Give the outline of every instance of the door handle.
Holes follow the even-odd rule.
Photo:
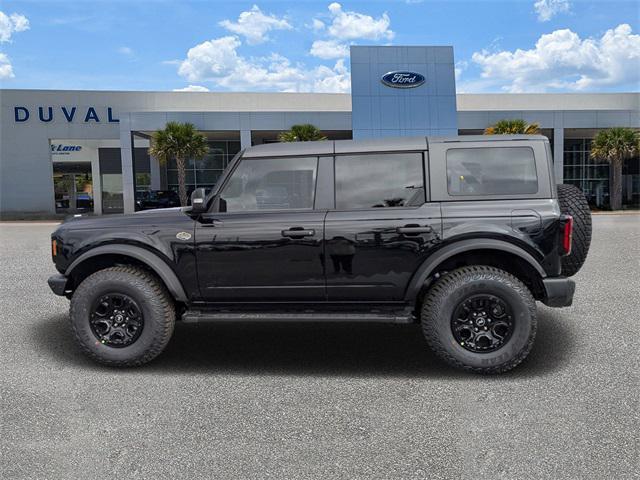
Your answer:
[[[311,229],[305,229],[301,227],[294,227],[289,229],[284,230],[283,229],[281,233],[283,237],[296,238],[301,238],[315,235],[315,230]]]
[[[203,219],[200,223],[200,227],[207,228],[209,228],[218,227],[222,225],[222,221],[215,219]]]
[[[406,226],[397,228],[395,232],[406,235],[415,235],[423,233],[430,233],[434,230],[429,226],[408,225]]]

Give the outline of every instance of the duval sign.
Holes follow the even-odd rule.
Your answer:
[[[395,88],[415,88],[425,83],[425,77],[421,74],[409,71],[391,71],[381,77],[381,82],[387,86]]]
[[[92,123],[118,123],[119,119],[114,117],[113,111],[112,107],[98,108],[91,106],[87,107],[67,106],[54,107],[52,106],[41,106],[29,108],[25,106],[14,106],[14,119],[16,123],[22,123],[26,122],[31,118],[37,119],[41,122],[46,123],[52,122],[56,118],[61,119],[69,123],[75,122]]]

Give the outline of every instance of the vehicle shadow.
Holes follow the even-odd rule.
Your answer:
[[[195,325],[178,323],[168,348],[158,358],[140,370],[122,369],[122,373],[143,371],[164,374],[183,373],[194,374],[210,373],[225,374],[313,375],[360,377],[371,376],[383,376],[448,378],[465,377],[469,375],[443,363],[429,351],[418,325],[357,324],[325,323],[227,323]],[[517,378],[545,375],[561,369],[572,346],[571,333],[566,319],[559,318],[549,310],[540,309],[538,331],[534,348],[526,361],[507,375]],[[34,341],[42,354],[48,354],[56,361],[98,370],[106,368],[89,361],[79,350],[72,339],[66,315],[57,315],[37,323],[34,329]],[[496,377],[483,377],[489,380]]]

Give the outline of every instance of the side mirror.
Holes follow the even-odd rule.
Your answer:
[[[206,203],[206,194],[204,188],[197,188],[192,192],[191,197],[192,213],[197,213],[197,214],[205,212],[207,208]]]

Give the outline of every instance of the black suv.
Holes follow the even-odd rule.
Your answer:
[[[192,207],[155,210],[128,215],[73,219],[64,223],[52,235],[53,260],[59,273],[48,280],[53,292],[71,298],[71,328],[84,353],[107,365],[126,366],[145,364],[162,352],[171,337],[176,319],[186,322],[305,321],[420,322],[428,344],[445,362],[477,372],[494,373],[510,370],[529,354],[536,332],[536,299],[554,308],[571,305],[575,283],[567,277],[576,273],[586,258],[591,234],[591,217],[583,194],[573,186],[555,184],[549,142],[542,136],[467,136],[446,138],[421,137],[356,141],[330,141],[261,145],[244,150],[234,158],[211,194],[199,188],[192,194]]]

